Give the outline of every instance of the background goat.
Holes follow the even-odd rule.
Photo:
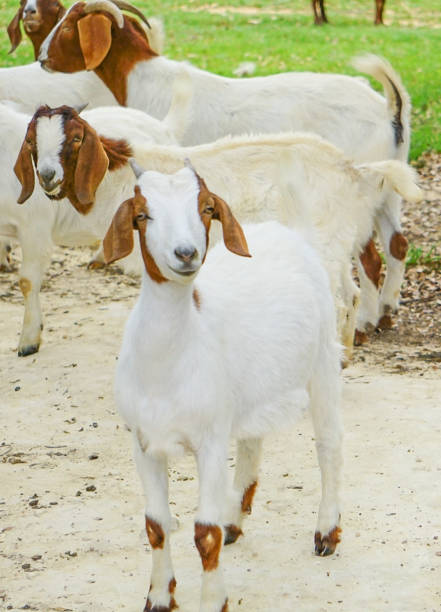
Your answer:
[[[315,550],[318,555],[332,554],[339,540],[341,451],[342,429],[340,418],[340,354],[335,335],[335,315],[327,277],[318,257],[299,233],[275,223],[244,227],[247,238],[224,201],[208,189],[204,181],[187,167],[168,177],[151,171],[139,176],[135,196],[121,204],[103,244],[109,262],[128,254],[133,246],[133,228],[137,226],[145,265],[140,296],[127,322],[117,368],[115,392],[118,407],[133,436],[136,463],[145,493],[145,522],[153,560],[151,583],[145,609],[171,611],[176,607],[174,592],[176,584],[170,550],[170,511],[168,503],[167,458],[190,448],[196,456],[199,474],[199,501],[195,524],[195,543],[202,561],[203,573],[200,612],[228,612],[228,599],[222,576],[220,555],[224,534],[241,532],[241,515],[251,511],[264,433],[291,424],[309,403],[311,409],[322,478],[322,493],[315,536]],[[230,437],[238,438],[235,502],[228,508],[227,462]],[[231,254],[220,243],[207,255],[208,236],[212,218],[221,221],[224,241]],[[248,241],[252,258],[248,259]],[[207,259],[195,281],[206,255]]]
[[[324,23],[328,23],[328,21],[325,10],[325,0],[312,0],[312,5],[314,16],[314,23],[317,25],[321,25]],[[375,18],[374,22],[376,26],[377,25],[384,24],[383,19],[383,13],[385,2],[387,0],[375,0]]]
[[[232,134],[305,130],[317,133],[339,147],[349,156],[360,162],[393,159],[407,160],[410,134],[409,129],[410,101],[400,79],[388,63],[373,56],[358,63],[364,71],[378,79],[385,88],[386,99],[359,79],[336,74],[288,73],[245,79],[231,79],[187,66],[193,85],[193,115],[184,138],[184,144],[210,142],[223,135]],[[169,103],[173,81],[182,69],[182,64],[157,55],[148,44],[141,28],[133,18],[128,18],[109,0],[76,2],[62,21],[76,36],[67,35],[62,27],[53,30],[41,47],[39,58],[45,68],[71,73],[86,69],[94,70],[113,93],[120,104],[142,108],[154,116],[162,117]],[[375,220],[387,263],[387,270],[382,292],[379,297],[380,259],[372,242],[368,242],[362,257],[366,272],[362,287],[358,342],[364,340],[376,325],[391,327],[391,314],[398,307],[407,243],[401,231],[400,199],[395,192],[391,191],[385,197],[384,213]],[[127,62],[120,49],[130,50],[131,61]]]
[[[91,221],[76,212],[68,201],[52,203],[38,185],[34,188],[34,172],[32,159],[29,166],[21,168],[20,178],[32,179],[32,190],[28,191],[29,201],[25,207],[17,206],[17,199],[23,194],[20,183],[13,171],[14,164],[22,148],[29,147],[34,141],[23,143],[31,117],[16,111],[8,106],[0,104],[0,133],[4,144],[0,152],[0,162],[3,169],[0,185],[0,237],[19,241],[22,252],[19,284],[25,300],[25,310],[22,330],[18,350],[20,357],[39,351],[42,322],[39,293],[43,276],[49,264],[52,250],[54,244],[70,246],[95,245],[104,236],[113,215],[112,202],[116,207],[120,195],[125,196],[123,185],[110,197],[100,217]],[[76,179],[87,181],[88,172],[96,170],[97,165],[111,173],[132,151],[127,141],[147,143],[151,140],[164,143],[177,142],[173,132],[186,119],[185,88],[176,92],[176,97],[169,114],[162,123],[135,109],[112,107],[85,111],[84,115],[101,133],[100,147],[106,151],[105,159],[94,155],[97,150],[85,137],[82,143],[89,156],[82,170],[76,170]],[[37,158],[40,163],[44,161],[50,147],[56,147],[52,161],[56,160],[60,143],[60,132],[51,142],[46,141],[45,148],[39,149]],[[78,145],[73,136],[66,146],[71,152]],[[88,133],[97,134],[88,126]]]
[[[419,196],[419,190],[414,186],[414,173],[401,162],[379,162],[356,167],[348,161],[338,149],[313,134],[288,134],[283,135],[249,136],[222,139],[214,143],[192,147],[162,147],[131,141],[136,158],[146,167],[168,173],[174,172],[183,166],[186,157],[191,157],[198,170],[207,177],[221,196],[228,200],[240,221],[276,219],[289,225],[308,224],[313,227],[317,245],[330,276],[339,316],[339,332],[350,356],[354,330],[358,291],[351,277],[351,256],[359,253],[371,232],[375,213],[383,205],[384,193],[392,187],[414,198]],[[87,215],[91,227],[95,222],[101,225],[113,209],[108,202],[114,202],[115,195],[132,188],[134,180],[128,164],[129,153],[122,148],[118,160],[118,167],[106,172],[111,160],[102,138],[71,110],[70,114],[63,108],[38,111],[31,123],[16,166],[16,172],[22,184],[22,193],[18,202],[24,202],[32,192],[34,185],[33,158],[40,184],[50,198],[59,200],[67,197],[78,211]],[[81,141],[73,151],[69,143],[77,132]],[[45,124],[44,130],[38,127],[40,122]],[[87,175],[83,174],[82,168],[87,168]]]

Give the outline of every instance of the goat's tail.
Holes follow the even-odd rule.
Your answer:
[[[398,193],[405,199],[410,202],[417,202],[421,200],[423,196],[423,191],[417,186],[417,174],[415,170],[406,163],[398,160],[385,160],[387,161],[374,162],[358,165],[357,168],[363,173],[367,172],[375,175],[379,189],[383,189],[383,185],[391,188]],[[384,185],[386,181],[387,185]]]
[[[142,27],[147,38],[151,49],[160,56],[163,52],[165,43],[165,32],[163,23],[160,18],[153,17],[149,17],[148,20],[150,27],[149,27],[141,21],[138,21],[138,24]]]
[[[382,84],[387,102],[390,119],[395,137],[395,141],[397,148],[402,148],[403,152],[401,159],[406,161],[410,142],[410,119],[411,103],[409,95],[403,84],[399,75],[386,60],[373,54],[367,54],[353,58],[352,64],[356,69],[373,77]]]
[[[169,110],[163,121],[164,125],[170,129],[173,133],[178,142],[181,142],[189,124],[191,119],[192,109],[193,87],[191,78],[188,72],[185,68],[180,68],[173,83],[172,98]]]

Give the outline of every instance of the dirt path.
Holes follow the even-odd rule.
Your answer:
[[[112,393],[113,372],[124,322],[138,291],[138,282],[110,270],[91,273],[84,267],[89,257],[88,250],[57,249],[42,298],[45,317],[44,342],[38,355],[22,359],[15,357],[22,314],[21,297],[10,274],[0,276],[0,610],[22,610],[91,612],[124,610],[136,612],[143,608],[151,563],[143,527],[143,499],[131,456],[131,440],[114,409]],[[354,364],[346,370],[344,391],[345,453],[343,540],[336,556],[324,559],[313,556],[313,535],[319,498],[319,476],[309,419],[302,420],[294,431],[268,438],[255,508],[247,524],[244,538],[224,551],[223,558],[232,611],[310,611],[429,612],[441,610],[441,500],[440,407],[439,272],[425,265],[412,269],[404,291],[409,300],[400,312],[399,327],[375,337],[369,345],[357,350]],[[197,611],[200,567],[193,541],[193,519],[197,498],[197,481],[191,457],[170,465],[172,510],[181,521],[171,543],[178,585],[177,597],[181,612]],[[423,225],[441,203],[436,197],[405,216],[409,234],[418,214]],[[427,240],[435,245],[441,234],[438,224]]]

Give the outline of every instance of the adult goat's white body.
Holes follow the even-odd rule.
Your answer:
[[[101,106],[117,105],[117,101],[110,91],[94,73],[84,71],[71,76],[60,73],[49,73],[41,68],[37,61],[30,64],[12,67],[0,68],[0,100],[8,100],[13,101],[17,109],[25,113],[33,114],[40,105],[58,106],[65,104],[75,107],[87,106],[89,109]]]
[[[174,175],[159,178],[156,172],[147,172],[139,178],[141,192],[121,206],[105,240],[104,249],[110,260],[118,258],[119,240],[138,221],[139,232],[161,277],[152,276],[152,265],[147,260],[140,297],[127,322],[117,368],[115,387],[118,408],[133,434],[136,461],[146,497],[146,527],[153,554],[152,576],[146,609],[174,610],[174,577],[169,540],[171,519],[167,487],[167,457],[188,448],[196,454],[200,481],[199,505],[195,525],[195,541],[204,567],[200,612],[218,612],[229,609],[220,566],[221,539],[240,535],[243,515],[250,510],[256,484],[262,437],[266,432],[290,425],[310,403],[322,476],[322,493],[315,540],[317,554],[332,554],[339,540],[339,490],[341,466],[340,377],[340,350],[336,340],[335,317],[328,279],[319,258],[300,233],[273,222],[244,228],[252,259],[237,258],[248,253],[226,206],[185,168]],[[210,216],[222,222],[225,245],[236,254],[227,253],[223,244],[215,245],[195,281],[194,277],[204,260]],[[227,469],[228,445],[231,437],[238,439],[235,491],[228,504]]]

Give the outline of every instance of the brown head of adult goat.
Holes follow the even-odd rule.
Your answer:
[[[10,53],[16,50],[22,39],[20,23],[23,23],[24,30],[30,39],[33,45],[35,59],[37,59],[41,44],[56,24],[65,14],[66,10],[62,3],[58,0],[21,0],[20,5],[18,10],[9,24],[7,29],[11,45]]]

